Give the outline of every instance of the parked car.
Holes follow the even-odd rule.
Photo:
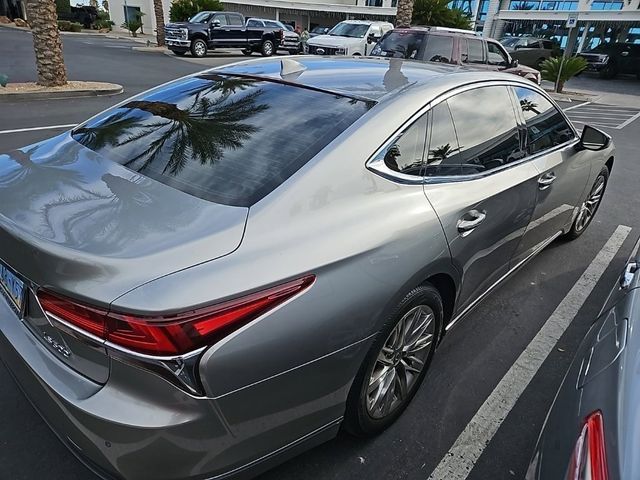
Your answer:
[[[593,479],[607,479],[630,480],[640,478],[640,465],[637,454],[640,391],[640,381],[637,361],[640,350],[640,276],[638,272],[640,258],[637,254],[629,259],[603,310],[591,327],[582,342],[557,394],[546,420],[526,476],[527,480],[558,478],[570,480]]]
[[[393,29],[393,24],[386,22],[371,21],[359,20],[347,20],[339,23],[334,27],[325,35],[317,35],[310,39],[308,43],[308,50],[310,54],[325,55],[368,55],[371,51],[375,43],[387,32]]]
[[[319,35],[323,35],[327,33],[328,33],[331,28],[332,27],[322,26],[317,26],[313,28],[312,28],[310,32],[309,33],[311,38]]]
[[[592,193],[605,184],[614,149],[608,136],[587,126],[580,135],[543,89],[517,76],[397,59],[305,57],[254,60],[219,67],[179,79],[122,102],[65,133],[0,156],[0,357],[63,443],[103,477],[164,480],[247,477],[335,436],[341,427],[363,436],[381,432],[402,413],[422,382],[441,337],[499,283],[557,237],[577,238],[594,218],[583,213],[599,203]]]
[[[216,12],[204,11],[197,14],[187,22],[180,22],[168,23],[165,28],[165,35],[167,46],[174,54],[181,56],[190,51],[194,57],[204,57],[208,51],[217,48],[241,48],[246,56],[256,51],[265,56],[270,56],[275,53],[283,39],[283,28],[263,26],[259,27],[247,26],[244,18],[241,14],[233,12]]]
[[[520,64],[530,66],[540,71],[542,62],[550,58],[557,49],[553,42],[548,39],[528,37],[507,37],[500,40],[500,42],[513,59],[517,59]]]
[[[588,62],[586,70],[598,72],[601,77],[607,79],[615,78],[619,74],[636,74],[640,80],[640,45],[629,43],[603,43],[592,49],[584,52],[577,55],[583,58]]]
[[[291,55],[300,53],[301,47],[299,35],[293,31],[293,27],[274,20],[255,18],[251,18],[247,19],[247,27],[258,28],[262,28],[266,27],[275,30],[279,29],[283,31],[283,37],[282,41],[279,45],[278,50],[282,50],[286,51]],[[251,55],[252,51],[244,50],[245,55]]]
[[[411,27],[394,29],[383,36],[375,47],[371,50],[371,55],[376,56],[408,59],[460,65],[484,71],[491,70],[515,74],[528,79],[539,85],[541,81],[541,76],[539,71],[526,66],[513,59],[500,43],[493,39],[478,37],[474,31],[440,27]]]

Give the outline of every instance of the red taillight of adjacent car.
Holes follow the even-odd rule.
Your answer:
[[[566,480],[608,480],[608,472],[605,443],[603,416],[600,411],[595,411],[589,415],[586,419],[573,451]]]
[[[311,275],[229,301],[187,312],[158,317],[142,316],[111,312],[80,303],[44,290],[38,291],[38,298],[44,311],[48,314],[115,345],[137,353],[160,356],[173,356],[187,353],[212,343],[276,307],[309,287],[315,280],[315,276]]]

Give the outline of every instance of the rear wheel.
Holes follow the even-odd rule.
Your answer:
[[[264,56],[268,56],[266,57],[273,55],[274,51],[274,43],[270,40],[264,40],[264,41],[261,48],[261,54]]]
[[[207,46],[206,42],[202,39],[196,39],[192,41],[191,48],[191,52],[194,57],[201,58],[205,56],[207,52]]]
[[[443,307],[442,300],[437,290],[428,284],[416,288],[408,293],[389,316],[367,355],[353,384],[348,398],[345,419],[345,428],[353,434],[361,436],[373,435],[385,429],[397,419],[407,406],[415,394],[423,380],[434,353],[436,342],[443,320]]]
[[[593,219],[600,204],[605,191],[609,176],[609,169],[605,166],[598,175],[586,199],[581,206],[579,211],[573,223],[571,229],[562,237],[568,240],[572,240],[577,238],[582,235]]]

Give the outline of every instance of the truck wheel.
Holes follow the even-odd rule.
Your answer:
[[[273,55],[274,51],[274,43],[270,40],[264,40],[264,41],[261,48],[261,54],[264,56],[268,56],[266,57]]]
[[[247,56],[251,56],[253,52],[253,50],[249,49],[243,49],[242,51],[243,55]]]
[[[202,58],[206,55],[207,51],[207,46],[206,42],[202,39],[196,39],[192,41],[191,48],[191,52],[194,57]]]

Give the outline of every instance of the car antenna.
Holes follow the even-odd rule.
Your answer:
[[[281,68],[280,75],[282,79],[293,80],[297,79],[307,68],[306,66],[294,60],[286,58],[281,59]]]

